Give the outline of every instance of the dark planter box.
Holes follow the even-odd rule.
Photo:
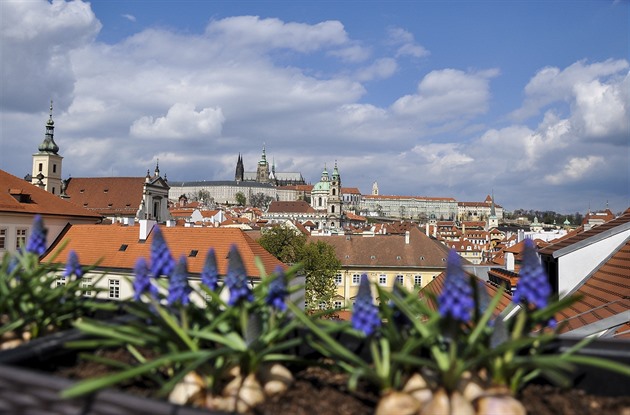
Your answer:
[[[21,414],[55,414],[72,415],[76,414],[119,415],[146,413],[160,415],[191,415],[212,414],[219,415],[223,413],[171,404],[162,400],[138,397],[119,391],[108,389],[85,397],[69,400],[60,399],[59,393],[72,385],[73,381],[43,372],[48,368],[61,364],[70,364],[75,360],[79,351],[62,348],[66,341],[79,339],[82,335],[75,331],[68,331],[34,341],[15,349],[0,353],[0,413]],[[586,366],[579,366],[573,377],[573,386],[585,390],[588,394],[611,396],[627,396],[630,392],[628,378],[606,371]],[[630,365],[630,342],[617,340],[613,341],[597,340],[580,351],[580,355],[606,358],[613,361]],[[370,358],[365,343],[344,334],[337,334],[333,337],[364,358]],[[316,358],[320,354],[309,346],[305,341],[293,351],[304,358]],[[559,339],[552,347],[550,352],[561,352],[573,346],[578,341],[572,339]],[[308,335],[304,333],[295,333],[303,338]]]
[[[617,373],[594,367],[585,365],[578,365],[572,377],[572,383],[574,388],[582,389],[590,394],[604,396],[630,396],[630,378]],[[581,356],[594,357],[607,359],[613,362],[630,366],[630,341],[619,339],[597,339],[581,349],[577,354]],[[582,339],[563,338],[559,338],[554,346],[557,352],[563,352],[569,349]]]

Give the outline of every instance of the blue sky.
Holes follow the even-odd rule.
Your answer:
[[[462,201],[481,201],[491,192],[505,209],[527,208],[570,213],[609,207],[616,213],[630,206],[629,1],[340,1],[94,1],[90,2],[0,1],[1,45],[0,168],[20,177],[30,172],[31,156],[43,138],[49,99],[54,99],[55,138],[64,157],[63,176],[141,176],[158,161],[170,180],[232,180],[238,153],[243,154],[246,170],[254,170],[264,144],[278,171],[300,171],[311,184],[317,182],[323,168],[338,163],[343,185],[369,193],[375,180],[382,194],[449,197]]]

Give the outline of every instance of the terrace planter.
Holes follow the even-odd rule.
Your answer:
[[[76,363],[78,351],[63,348],[63,342],[76,339],[80,336],[77,332],[71,331],[40,339],[0,355],[0,413],[94,414],[104,415],[145,413],[171,415],[222,414],[218,412],[176,405],[158,399],[136,396],[127,391],[109,389],[82,398],[64,400],[59,397],[60,391],[70,386],[74,381],[49,373],[59,367],[67,367]],[[520,397],[530,413],[545,414],[573,412],[585,414],[620,413],[624,410],[630,410],[630,388],[628,380],[614,374],[585,366],[578,368],[573,378],[574,388],[564,391],[540,383],[526,387]],[[343,414],[372,413],[378,398],[370,389],[353,393],[347,390],[345,376],[328,372],[323,369],[313,367],[301,371],[297,374],[295,383],[286,394],[272,398],[256,409],[257,414],[294,413],[313,414],[328,413]],[[630,364],[630,342],[598,340],[580,351],[581,355],[603,357],[626,364]],[[576,342],[570,339],[560,339],[553,347],[556,352],[565,350]],[[305,344],[294,351],[305,357],[316,357],[317,353]],[[349,346],[358,354],[365,356],[366,350],[359,341]],[[354,340],[341,335],[338,341]]]

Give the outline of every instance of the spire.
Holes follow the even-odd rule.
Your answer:
[[[332,176],[334,181],[339,179],[339,173],[337,164],[337,160],[335,160],[335,162]]]
[[[155,172],[154,170],[155,176],[155,177],[159,177],[160,170],[159,169],[159,158],[157,158]]]
[[[237,163],[235,173],[235,181],[243,181],[244,179],[244,168],[242,156],[239,152],[238,160],[237,158]]]
[[[50,112],[49,119],[46,124],[46,131],[44,141],[39,145],[38,150],[43,153],[48,153],[57,154],[59,150],[58,146],[54,140],[54,123],[52,115],[53,113],[53,102],[51,99],[50,106]]]
[[[494,194],[492,190],[491,208],[490,209],[490,216],[495,217],[496,217],[496,213],[494,199]]]

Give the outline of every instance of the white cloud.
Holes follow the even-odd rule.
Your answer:
[[[397,46],[396,57],[409,56],[417,58],[428,56],[431,53],[415,41],[413,34],[408,31],[398,27],[390,28],[388,32],[388,43]]]
[[[574,157],[569,160],[562,170],[555,174],[550,174],[545,176],[545,181],[550,184],[555,185],[560,185],[572,182],[575,182],[582,179],[587,175],[592,173],[596,169],[604,163],[604,158],[600,156],[589,156],[585,157]]]
[[[176,103],[170,108],[165,116],[155,118],[151,116],[145,116],[133,122],[130,128],[130,134],[135,137],[157,139],[171,138],[175,139],[190,138],[197,138],[201,136],[216,136],[220,135],[223,123],[225,120],[221,108],[205,108],[197,112],[193,104],[187,103]]]
[[[286,23],[276,18],[268,18],[262,19],[257,16],[238,16],[210,22],[206,29],[206,35],[215,38],[221,38],[235,48],[245,47],[266,50],[281,48],[286,48],[305,53],[314,51],[324,47],[345,45],[349,40],[343,26],[339,21],[327,21],[312,25],[300,23]]]
[[[41,109],[43,103],[53,97],[57,103],[57,107],[65,107],[70,104],[75,78],[69,55],[71,51],[89,44],[100,30],[101,25],[87,3],[58,1],[35,1],[13,2],[1,1],[0,6],[0,48],[2,55],[0,62],[0,77],[4,80],[0,105],[1,109],[35,112]]]
[[[556,67],[547,67],[538,71],[525,87],[525,93],[526,97],[522,107],[512,113],[513,117],[518,120],[522,120],[538,113],[544,107],[555,102],[570,102],[574,99],[575,93],[574,86],[580,84],[586,84],[598,79],[605,78],[617,74],[630,66],[626,60],[610,60],[588,64],[584,61],[579,61],[562,70]]]
[[[130,21],[131,22],[136,22],[136,17],[134,15],[128,14],[123,14],[122,17]]]
[[[498,75],[498,70],[491,70],[469,73],[454,69],[445,69],[430,72],[419,82],[417,95],[407,95],[397,100],[392,106],[392,111],[399,115],[409,115],[420,118],[426,122],[434,122],[482,114],[487,110],[490,97],[489,80]]]
[[[588,138],[601,139],[608,139],[619,144],[628,144],[627,138],[630,134],[630,106],[629,102],[630,80],[630,74],[627,74],[623,80],[616,79],[606,83],[596,80],[586,83],[577,83],[573,88],[575,99],[572,121],[578,131]]]
[[[391,58],[382,58],[373,63],[370,67],[364,68],[357,72],[355,78],[360,81],[367,81],[377,79],[385,79],[391,77],[396,71],[398,66],[395,60]]]

